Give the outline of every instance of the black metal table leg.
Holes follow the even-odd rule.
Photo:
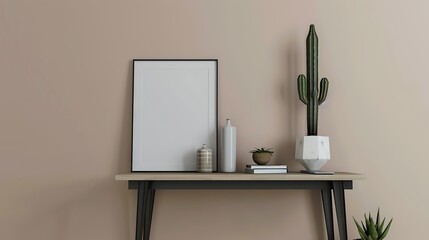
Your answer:
[[[147,204],[145,206],[145,210],[144,229],[144,240],[149,240],[150,236],[151,226],[152,216],[154,203],[155,193],[155,189],[151,189],[151,186],[149,186],[149,190],[146,192],[148,193],[146,199]]]
[[[136,232],[135,239],[138,240],[142,240],[144,226],[143,225],[143,220],[146,202],[144,198],[146,197],[148,189],[148,182],[146,181],[139,181],[138,183],[137,204],[136,225]]]
[[[322,201],[323,205],[324,215],[326,227],[327,232],[328,240],[334,240],[334,234],[333,217],[332,200],[331,189],[321,189]]]
[[[347,240],[347,232],[346,215],[345,200],[344,189],[344,185],[343,181],[334,181],[333,184],[333,189],[335,201],[338,225],[340,236],[340,240]]]

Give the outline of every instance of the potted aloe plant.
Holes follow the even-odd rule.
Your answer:
[[[380,219],[379,209],[378,209],[376,218],[375,222],[370,213],[368,217],[364,213],[365,222],[361,221],[359,225],[355,218],[353,218],[361,238],[360,240],[380,240],[385,239],[388,233],[393,220],[393,217],[390,221],[385,228],[385,217],[381,222]]]
[[[252,158],[255,163],[259,165],[265,165],[269,162],[270,162],[272,156],[274,152],[271,148],[267,148],[261,147],[263,148],[256,148],[253,150],[249,152],[252,153]]]
[[[307,77],[303,74],[299,75],[297,80],[299,99],[307,106],[307,136],[297,138],[296,145],[295,157],[307,170],[316,171],[320,169],[330,158],[329,137],[325,136],[318,136],[318,107],[326,100],[329,84],[328,78],[322,78],[320,82],[320,90],[318,87],[318,38],[313,23],[310,27],[306,42],[306,57]]]

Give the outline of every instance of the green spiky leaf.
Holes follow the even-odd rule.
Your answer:
[[[273,152],[272,148],[267,148],[266,150],[263,146],[262,148],[256,148],[253,150],[249,152],[252,153],[270,153],[268,154],[273,155],[274,151]]]
[[[378,233],[374,222],[372,217],[371,216],[370,214],[369,218],[370,224],[368,227],[368,232],[371,238],[374,239],[378,239]]]
[[[364,214],[365,222],[366,226],[368,227],[370,224],[369,219],[368,219],[366,214]]]
[[[367,237],[366,234],[366,230],[363,229],[355,219],[354,217],[353,219],[354,221],[357,228],[358,228],[358,232],[362,239],[366,238]]]
[[[379,227],[379,235],[381,236],[383,233],[383,229],[385,221],[385,218],[384,218],[381,223]]]
[[[393,221],[393,217],[389,222],[386,228],[383,232],[383,233],[380,237],[380,239],[384,239],[388,233],[389,230],[392,222]]]
[[[367,229],[365,224],[361,221],[361,224],[363,228],[365,231],[366,233],[367,231]]]
[[[379,226],[380,221],[379,210],[381,209],[378,208],[377,212],[376,221],[376,225]]]

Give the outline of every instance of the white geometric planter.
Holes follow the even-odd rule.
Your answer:
[[[330,156],[329,137],[323,136],[305,136],[303,137],[297,138],[296,142],[295,157],[307,170],[317,171],[328,161],[330,160]]]

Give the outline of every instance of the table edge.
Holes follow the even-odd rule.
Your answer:
[[[312,175],[300,173],[274,174],[256,174],[234,173],[213,173],[209,174],[205,173],[135,173],[119,174],[115,176],[115,181],[342,181],[361,180],[366,179],[364,175],[359,173],[339,172],[337,174],[331,175]]]

